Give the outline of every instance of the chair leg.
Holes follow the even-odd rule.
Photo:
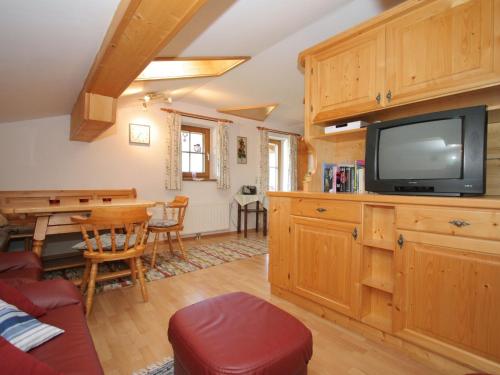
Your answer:
[[[167,234],[168,242],[169,244],[169,248],[172,255],[174,255],[174,250],[171,236],[170,232],[165,233]]]
[[[151,267],[154,268],[156,263],[156,258],[157,250],[158,246],[159,234],[157,231],[155,234],[153,248],[153,252],[151,262]]]
[[[176,233],[176,235],[179,245],[182,255],[184,259],[187,259],[187,255],[179,232],[178,230]]]
[[[131,280],[133,285],[137,284],[136,283],[137,276],[136,271],[136,264],[133,258],[132,258],[128,260],[129,267],[131,272]]]
[[[93,299],[95,291],[95,283],[97,274],[98,264],[96,263],[92,263],[91,266],[90,273],[90,277],[87,296],[86,307],[86,314],[87,318],[89,316],[92,309],[93,303]]]
[[[87,259],[85,264],[85,268],[83,273],[80,288],[82,295],[84,294],[88,283],[91,266],[91,264],[90,260]]]
[[[144,302],[148,302],[148,296],[143,270],[142,261],[139,255],[138,257],[133,260],[136,262],[136,267],[139,279],[139,281]]]

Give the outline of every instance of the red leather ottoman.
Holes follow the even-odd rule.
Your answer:
[[[226,374],[281,375],[300,375],[307,374],[307,365],[312,356],[312,336],[310,331],[298,320],[286,312],[263,300],[243,292],[237,292],[216,297],[200,302],[177,311],[169,320],[168,336],[174,350],[175,364],[175,374],[204,375]]]

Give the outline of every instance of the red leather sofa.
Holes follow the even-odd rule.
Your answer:
[[[35,253],[23,251],[21,252],[10,252],[0,253],[0,279],[10,279],[14,282],[19,283],[33,282],[41,279],[43,271],[40,259]]]
[[[37,281],[42,272],[40,262],[36,255],[23,251],[22,255],[13,256],[9,253],[0,254],[0,278],[14,286],[34,304],[46,309],[46,313],[38,318],[42,322],[64,329],[65,332],[36,348],[24,353],[9,343],[0,343],[0,355],[3,368],[15,370],[14,374],[28,374],[32,372],[33,361],[19,361],[20,357],[27,354],[35,359],[35,364],[40,362],[55,372],[43,372],[44,374],[85,375],[104,374],[101,366],[86,322],[84,305],[79,290],[71,283],[65,280],[55,280]],[[25,364],[27,371],[22,371]],[[33,271],[39,267],[39,272]],[[37,259],[32,259],[32,254]]]

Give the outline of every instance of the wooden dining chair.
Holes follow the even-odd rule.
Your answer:
[[[181,254],[184,259],[187,259],[187,254],[184,247],[180,233],[184,228],[183,224],[185,215],[189,201],[189,197],[185,196],[176,196],[172,202],[159,202],[157,203],[163,207],[163,218],[159,219],[151,219],[149,223],[148,230],[149,233],[154,233],[155,237],[154,236],[153,252],[151,262],[151,267],[155,267],[156,263],[156,258],[158,246],[159,236],[162,233],[166,233],[171,253],[174,254],[173,244],[172,243],[171,232],[175,232],[178,241]],[[172,216],[172,211],[176,212]]]
[[[145,208],[115,207],[105,207],[92,210],[90,217],[78,216],[73,216],[72,221],[80,225],[83,241],[72,248],[82,250],[86,263],[81,286],[82,294],[88,286],[86,301],[87,316],[91,313],[96,281],[99,281],[98,268],[99,263],[123,260],[129,263],[131,279],[134,285],[138,276],[143,298],[146,303],[148,297],[141,258],[145,248],[149,220],[150,216]],[[124,271],[104,275],[106,280],[125,276]],[[88,231],[94,236],[90,238]]]

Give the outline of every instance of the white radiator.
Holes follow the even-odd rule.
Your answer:
[[[228,202],[224,202],[220,203],[190,203],[186,212],[184,230],[184,234],[193,234],[228,230],[230,225],[230,208]]]

